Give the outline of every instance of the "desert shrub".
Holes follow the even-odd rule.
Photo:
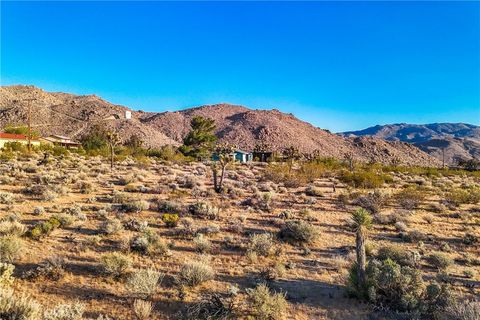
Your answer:
[[[449,303],[445,309],[444,320],[476,320],[480,319],[480,301],[453,301]]]
[[[402,239],[408,242],[415,243],[417,243],[426,239],[426,235],[420,231],[418,230],[411,230],[404,233],[401,233],[400,235]]]
[[[84,181],[80,181],[78,185],[78,190],[79,188],[80,193],[85,194],[89,194],[93,192],[94,191],[94,187],[92,183]]]
[[[395,194],[395,198],[401,207],[407,210],[412,210],[417,208],[424,200],[426,196],[425,191],[420,189],[417,187],[409,187],[402,190]]]
[[[65,261],[62,257],[58,256],[53,256],[48,258],[37,266],[36,268],[26,271],[23,275],[24,278],[32,280],[33,279],[44,278],[57,281],[64,277],[65,271]]]
[[[390,259],[402,266],[409,266],[414,267],[419,261],[420,257],[413,252],[408,251],[403,248],[399,246],[390,245],[388,246],[384,246],[379,248],[376,255],[377,259],[381,260],[385,260]]]
[[[287,242],[295,243],[300,244],[308,244],[312,243],[317,240],[320,234],[317,228],[310,224],[304,221],[287,221],[281,229],[279,233],[279,238]]]
[[[153,269],[140,269],[132,273],[128,279],[126,285],[127,290],[134,295],[148,297],[152,295],[157,291],[159,282],[160,282],[164,275],[158,271]]]
[[[44,316],[44,320],[82,320],[85,307],[83,304],[77,303],[66,303],[64,304],[60,304],[51,310],[45,312]]]
[[[8,287],[12,284],[14,280],[13,273],[15,266],[11,264],[7,263],[4,263],[0,262],[0,290],[2,290],[7,287]]]
[[[226,299],[222,298],[219,294],[211,294],[197,302],[188,307],[185,313],[185,319],[206,320],[211,320],[215,319],[222,320],[226,320],[235,319],[234,313],[233,306],[231,299]]]
[[[212,246],[212,245],[209,239],[207,238],[202,234],[198,234],[193,240],[196,250],[202,253],[205,253],[209,252]]]
[[[204,202],[198,202],[189,206],[189,212],[194,216],[201,218],[215,219],[219,216],[220,210],[220,209],[208,203]]]
[[[38,240],[50,234],[52,231],[61,226],[61,222],[55,217],[51,217],[46,221],[40,222],[36,224],[27,231],[27,235],[31,238],[37,240]]]
[[[123,230],[123,225],[119,219],[114,218],[103,221],[100,227],[100,230],[104,233],[108,235],[116,234],[117,233]]]
[[[370,212],[370,213],[375,214],[379,213],[382,208],[387,204],[388,200],[388,196],[384,195],[384,194],[377,190],[374,191],[365,195],[361,195],[356,199],[353,202],[354,204],[359,206],[365,209]]]
[[[183,265],[177,278],[178,284],[182,286],[194,287],[199,285],[202,283],[213,279],[214,275],[214,270],[210,265],[210,261],[206,257],[202,257],[202,258],[196,261],[188,262]]]
[[[274,242],[273,235],[269,233],[263,233],[261,234],[255,234],[250,237],[248,245],[248,252],[252,252],[257,255],[267,257],[273,254],[274,250]]]
[[[26,229],[26,227],[21,223],[16,220],[11,221],[11,220],[6,219],[0,221],[0,236],[9,235],[21,236],[25,233]]]
[[[123,223],[124,228],[128,230],[140,232],[147,230],[148,226],[148,222],[146,221],[141,221],[136,218],[131,218]]]
[[[10,205],[8,204],[13,204],[15,198],[13,194],[12,193],[4,192],[0,192],[0,204],[5,204]]]
[[[150,301],[140,300],[141,299],[136,299],[133,305],[133,309],[135,316],[138,320],[146,320],[151,319],[152,311],[153,311],[152,304]]]
[[[466,233],[464,237],[462,238],[462,242],[466,245],[473,245],[479,242],[479,240],[477,236],[475,234],[471,233]]]
[[[182,205],[180,203],[173,201],[161,200],[157,200],[156,203],[156,210],[162,213],[169,213],[173,214],[178,213],[183,211]]]
[[[453,188],[449,190],[445,196],[445,200],[450,204],[456,206],[463,204],[477,204],[480,200],[480,187],[468,187],[466,188]]]
[[[269,192],[264,193],[256,192],[252,197],[246,200],[243,204],[251,206],[256,209],[264,211],[269,212],[273,209],[273,193]]]
[[[453,264],[453,260],[445,254],[441,253],[432,253],[428,258],[429,263],[434,267],[440,270],[445,270]]]
[[[367,277],[368,281],[367,288],[360,288],[357,273],[357,266],[354,264],[350,271],[349,284],[350,292],[360,297],[365,298],[377,305],[384,305],[399,311],[411,311],[419,308],[424,292],[424,286],[420,271],[414,268],[407,266],[402,266],[390,259],[381,261],[377,260],[370,260],[367,267]]]
[[[56,219],[58,221],[59,225],[59,227],[66,227],[70,226],[77,221],[77,217],[80,221],[80,219],[86,219],[86,216],[82,213],[81,212],[79,216],[74,216],[70,214],[65,213],[61,212],[63,213],[58,213],[52,216],[52,219]]]
[[[142,234],[131,239],[130,244],[130,249],[133,251],[144,254],[153,255],[166,255],[169,251],[169,247],[166,241],[158,236],[158,235],[150,229],[146,229]]]
[[[320,188],[316,187],[312,185],[309,185],[305,190],[305,194],[309,196],[322,197],[323,195],[323,193]]]
[[[0,319],[11,320],[36,320],[41,319],[40,314],[40,305],[36,302],[24,294],[16,295],[12,289],[3,288],[0,292]]]
[[[248,294],[249,300],[250,305],[254,315],[255,319],[262,320],[282,320],[287,318],[287,309],[288,305],[285,298],[285,294],[281,293],[271,293],[269,288],[264,284],[259,284],[256,288],[249,290]]]
[[[109,253],[102,256],[101,261],[102,266],[106,273],[116,278],[122,277],[127,273],[131,266],[132,262],[130,257],[121,253],[113,252],[114,253]]]
[[[123,203],[122,204],[122,210],[129,213],[138,213],[149,209],[149,202],[148,202],[144,200],[137,200],[135,201],[131,201]]]
[[[167,227],[172,228],[177,226],[179,221],[179,217],[178,214],[171,214],[165,213],[167,214],[163,214],[161,218],[162,219],[162,223],[163,221]]]
[[[37,216],[40,215],[44,214],[45,212],[45,211],[44,207],[40,206],[38,206],[34,208],[33,214]]]
[[[382,187],[383,184],[392,180],[391,176],[381,173],[371,171],[363,170],[352,171],[342,170],[339,177],[340,181],[341,181],[353,187],[358,188],[373,189]]]
[[[21,239],[16,236],[12,235],[0,236],[0,262],[11,262],[20,256],[21,251],[23,247],[23,243]]]

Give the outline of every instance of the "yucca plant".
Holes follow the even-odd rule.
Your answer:
[[[360,287],[365,287],[366,283],[366,253],[365,246],[366,238],[368,230],[372,228],[372,217],[370,213],[362,208],[360,208],[353,212],[351,217],[352,221],[352,225],[356,233],[356,246],[357,268],[358,278]]]

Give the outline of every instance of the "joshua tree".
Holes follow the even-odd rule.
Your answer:
[[[366,282],[366,257],[365,244],[367,232],[372,226],[372,218],[369,212],[362,208],[360,208],[353,212],[351,217],[353,224],[354,229],[356,233],[356,245],[357,267],[358,283],[360,288],[365,288]]]
[[[113,172],[114,162],[115,152],[115,148],[119,143],[120,141],[118,133],[113,129],[112,130],[108,130],[106,133],[106,136],[110,151],[110,161],[111,169]]]
[[[214,189],[218,194],[222,191],[225,174],[228,164],[234,161],[232,154],[235,150],[235,146],[231,145],[227,143],[218,144],[215,148],[214,153],[218,158],[218,160],[212,162],[213,181],[214,185]],[[219,167],[221,171],[219,177]]]

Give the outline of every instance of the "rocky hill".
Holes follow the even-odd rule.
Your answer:
[[[467,160],[473,158],[480,159],[480,126],[462,123],[438,123],[421,125],[401,123],[403,124],[379,125],[362,130],[341,133],[342,136],[351,137],[368,136],[383,139],[390,141],[401,141],[411,143],[440,160],[445,159],[446,164],[456,164],[461,159]]]
[[[173,112],[164,112],[160,113],[133,111],[126,107],[112,104],[94,95],[81,96],[63,93],[46,92],[33,86],[9,86],[0,88],[0,127],[9,124],[26,124],[29,103],[32,107],[34,127],[43,134],[50,134],[54,133],[68,135],[78,138],[96,124],[107,124],[116,126],[124,140],[135,134],[139,136],[147,146],[156,147],[168,144],[177,145],[181,144],[183,137],[190,131],[190,121],[194,116],[199,115],[214,119],[217,127],[216,135],[222,140],[236,144],[239,148],[251,150],[259,143],[270,145],[271,150],[279,151],[288,146],[296,146],[300,151],[308,153],[315,151],[322,155],[341,158],[347,153],[352,153],[355,159],[362,161],[377,161],[385,163],[400,162],[413,165],[434,166],[439,165],[439,161],[410,144],[398,141],[387,141],[370,137],[346,138],[321,129],[298,119],[291,114],[286,114],[276,110],[254,110],[241,106],[222,104],[204,106]],[[132,119],[125,119],[125,111],[132,111]],[[116,120],[104,120],[112,117]],[[36,99],[31,101],[25,99]]]

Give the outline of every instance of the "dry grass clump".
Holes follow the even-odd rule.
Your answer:
[[[162,280],[164,275],[160,272],[154,269],[142,269],[132,272],[130,276],[127,280],[126,287],[128,291],[132,294],[136,296],[149,297],[153,295],[158,289],[158,285]]]
[[[196,250],[202,253],[206,253],[210,251],[212,246],[211,241],[202,234],[200,232],[193,240]]]
[[[282,320],[287,319],[287,312],[288,304],[285,298],[285,294],[281,293],[271,293],[269,288],[264,284],[259,284],[256,288],[252,289],[248,292],[249,300],[255,319],[262,320]]]
[[[23,247],[23,241],[18,237],[14,235],[6,235],[0,237],[0,262],[12,262],[20,256],[21,251]]]
[[[2,288],[0,291],[0,319],[13,320],[36,320],[41,319],[40,306],[37,302],[33,300],[25,294],[15,294],[13,290],[8,288]]]
[[[247,251],[249,254],[253,253],[259,256],[267,257],[273,254],[275,247],[273,235],[269,233],[264,233],[260,234],[254,234],[250,237]]]
[[[102,266],[105,271],[108,275],[115,277],[113,278],[118,278],[124,276],[128,271],[131,268],[132,262],[130,257],[121,253],[115,252],[111,253],[108,253],[101,257],[101,262]]]
[[[13,274],[15,267],[14,265],[8,263],[4,263],[0,262],[0,289],[8,287],[13,284],[14,279]]]
[[[135,316],[138,320],[146,320],[151,319],[151,317],[153,310],[152,303],[149,301],[139,299],[135,299],[133,306],[133,309]]]
[[[202,256],[200,260],[188,262],[183,265],[177,278],[178,284],[182,286],[193,287],[200,285],[202,283],[213,279],[215,273],[213,269],[210,265],[210,260],[206,256]]]
[[[85,306],[80,303],[77,302],[73,303],[67,303],[61,304],[57,306],[51,310],[47,311],[44,315],[43,320],[80,320],[84,319],[83,316],[85,310]]]
[[[124,229],[122,222],[119,219],[114,218],[103,221],[100,227],[101,232],[102,232],[108,235],[112,235],[118,233]]]
[[[26,228],[23,224],[16,220],[12,220],[7,219],[3,220],[0,220],[0,236],[8,235],[21,236],[26,232]]]
[[[445,254],[436,252],[438,253],[432,253],[428,258],[429,263],[435,268],[439,269],[440,270],[445,270],[449,268],[453,263],[453,261],[450,257]]]

